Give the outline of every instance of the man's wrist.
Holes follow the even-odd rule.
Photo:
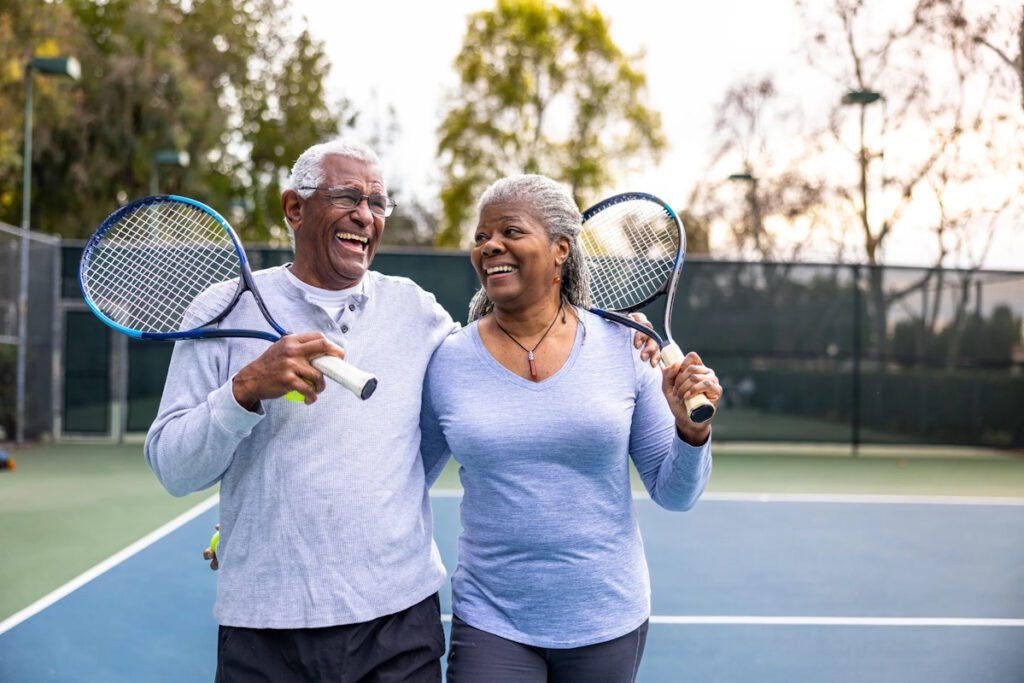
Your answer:
[[[259,404],[259,399],[251,396],[245,389],[245,381],[235,376],[232,380],[232,395],[237,404],[241,407],[250,412],[257,412],[257,407]]]

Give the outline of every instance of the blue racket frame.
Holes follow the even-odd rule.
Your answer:
[[[186,339],[197,339],[231,337],[241,337],[262,339],[274,343],[288,333],[271,316],[254,284],[251,270],[244,250],[233,228],[218,212],[202,203],[189,198],[175,195],[156,195],[133,201],[117,210],[106,219],[86,243],[79,266],[78,277],[79,286],[88,307],[104,324],[132,338],[157,341],[172,341]],[[166,333],[144,332],[125,327],[112,320],[101,311],[90,298],[83,281],[83,273],[87,270],[93,253],[109,230],[120,221],[123,216],[142,206],[171,201],[189,204],[209,215],[221,225],[230,238],[240,260],[239,285],[229,303],[221,313],[194,329]],[[278,334],[253,330],[209,328],[223,319],[233,308],[242,294],[247,291],[252,294],[261,313]]]

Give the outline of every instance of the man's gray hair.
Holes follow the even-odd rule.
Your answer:
[[[570,246],[570,253],[562,269],[561,296],[565,303],[586,308],[589,304],[589,294],[586,268],[580,253],[578,238],[582,223],[582,216],[572,196],[562,184],[542,175],[528,174],[505,177],[495,182],[485,190],[478,204],[478,213],[493,204],[516,203],[527,207],[544,226],[552,240],[565,236]],[[481,287],[470,302],[469,321],[476,320],[490,312],[494,304],[486,297],[485,289]]]
[[[298,189],[318,187],[324,180],[323,161],[326,156],[335,155],[368,162],[375,165],[379,168],[381,164],[379,157],[370,147],[356,140],[340,137],[329,141],[311,146],[301,154],[292,167],[289,183],[289,189],[293,189],[304,199],[308,199],[314,190],[308,189]]]

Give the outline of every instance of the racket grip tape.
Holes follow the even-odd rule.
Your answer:
[[[335,356],[324,355],[311,360],[312,365],[329,378],[340,384],[360,398],[366,400],[372,395],[377,386],[377,378],[372,374],[361,370],[347,362]]]
[[[704,394],[700,394],[685,400],[688,415],[691,421],[697,424],[701,424],[711,420],[715,413],[715,407]],[[679,346],[670,342],[661,348],[661,362],[665,368],[683,361],[685,357]]]

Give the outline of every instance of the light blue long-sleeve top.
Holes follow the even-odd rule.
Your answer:
[[[424,462],[429,482],[438,475],[451,452],[459,463],[463,492],[458,564],[452,579],[454,613],[469,625],[514,641],[540,647],[571,648],[607,641],[635,630],[650,614],[649,576],[631,494],[628,462],[631,457],[652,499],[667,509],[688,510],[702,493],[712,468],[710,441],[696,448],[679,439],[673,418],[660,388],[661,372],[642,361],[632,345],[632,330],[579,310],[582,322],[568,360],[556,374],[535,384],[500,365],[482,343],[476,322],[444,340],[428,367],[421,427]]]
[[[347,361],[378,376],[378,389],[366,402],[331,381],[312,406],[280,399],[262,401],[259,412],[249,412],[237,404],[231,390],[231,377],[268,348],[268,341],[234,338],[176,342],[158,415],[147,436],[145,455],[162,484],[173,494],[182,495],[220,483],[220,535],[215,616],[222,625],[258,628],[309,628],[361,622],[403,610],[437,591],[446,575],[432,536],[432,522],[420,454],[419,422],[423,379],[431,354],[457,326],[434,298],[407,279],[368,272],[337,321],[312,302],[281,267],[255,273],[256,283],[271,313],[284,328],[298,332],[318,330],[346,350]],[[246,294],[220,327],[270,330],[251,297]]]

